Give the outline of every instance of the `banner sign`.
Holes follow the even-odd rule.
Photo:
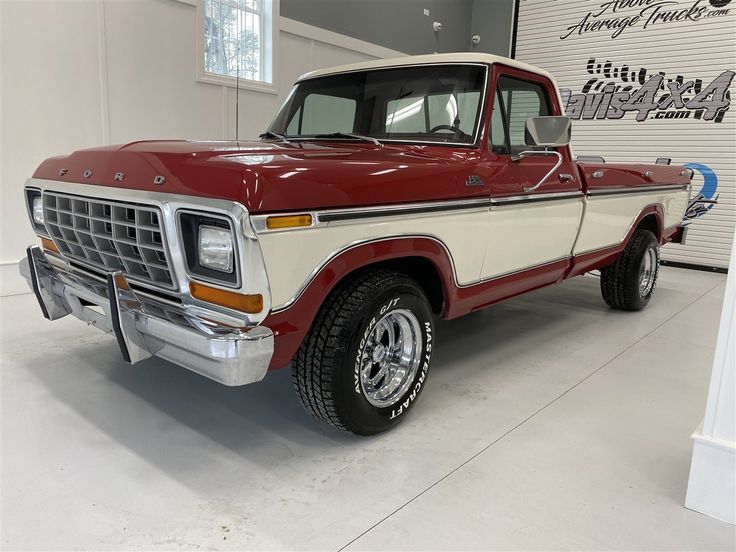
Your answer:
[[[665,25],[686,22],[697,22],[718,17],[728,16],[730,11],[727,6],[731,0],[711,0],[710,4],[704,0],[698,0],[688,5],[672,1],[652,0],[611,0],[600,4],[597,8],[588,12],[577,22],[567,28],[565,33],[559,37],[564,40],[574,34],[581,35],[586,33],[605,32],[611,32],[610,38],[615,39],[623,35],[627,30],[638,27],[653,31],[663,29]],[[631,9],[638,10],[633,13],[622,14]]]
[[[724,70],[706,85],[701,77],[687,79],[682,74],[669,79],[664,71],[654,74],[646,68],[632,69],[627,65],[615,65],[610,59],[602,63],[591,57],[586,64],[587,73],[595,75],[583,85],[580,94],[568,89],[561,89],[566,106],[566,114],[573,119],[600,119],[617,120],[631,113],[639,123],[651,119],[682,119],[691,117],[720,124],[731,105],[729,89],[736,73],[730,70]]]

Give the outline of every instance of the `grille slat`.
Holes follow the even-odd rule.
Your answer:
[[[44,215],[49,234],[63,255],[72,259],[106,271],[122,270],[130,279],[172,289],[174,284],[171,274],[170,263],[164,243],[160,213],[157,207],[85,197],[74,196],[46,190],[43,194]]]

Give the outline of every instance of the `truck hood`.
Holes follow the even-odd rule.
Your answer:
[[[51,158],[42,163],[34,174],[35,178],[73,182],[110,187],[233,200],[244,204],[250,212],[271,212],[333,207],[371,205],[398,202],[432,200],[456,197],[466,194],[467,163],[476,157],[477,151],[469,148],[458,154],[458,149],[439,146],[389,145],[382,147],[360,142],[295,142],[289,143],[253,141],[202,142],[186,141],[142,141],[122,145],[80,150],[69,155]]]

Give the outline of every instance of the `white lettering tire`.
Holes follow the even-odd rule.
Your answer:
[[[292,379],[297,393],[306,409],[318,418],[340,429],[362,435],[371,435],[387,430],[402,420],[417,401],[425,384],[432,354],[434,331],[432,315],[425,293],[416,282],[402,274],[385,270],[371,270],[341,283],[326,300],[292,363]]]

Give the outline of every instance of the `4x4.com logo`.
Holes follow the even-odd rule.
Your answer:
[[[729,88],[736,73],[730,70],[725,70],[708,84],[701,79],[686,80],[682,74],[668,79],[666,73],[660,72],[647,76],[649,72],[646,68],[633,69],[627,65],[615,65],[610,61],[602,63],[591,57],[587,64],[587,72],[593,76],[584,84],[580,93],[574,93],[568,88],[562,88],[561,93],[567,116],[575,120],[614,120],[621,119],[629,113],[636,113],[636,120],[641,122],[650,119],[698,119],[720,123],[731,105]]]

